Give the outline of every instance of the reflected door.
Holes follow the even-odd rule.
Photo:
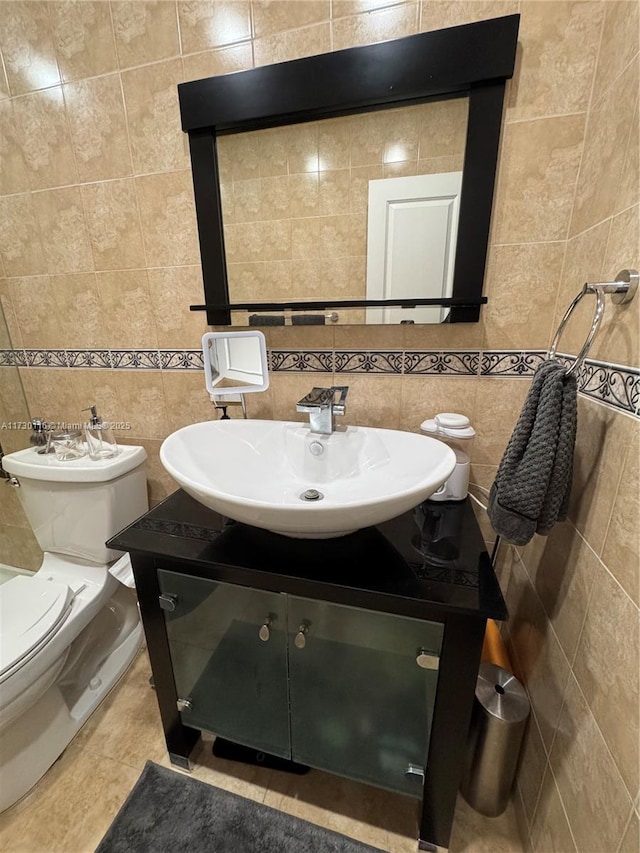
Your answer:
[[[406,794],[422,797],[422,772],[426,764],[437,680],[443,625],[301,598],[289,597],[289,658],[292,756],[293,760]]]
[[[158,575],[175,680],[183,724],[208,731],[242,744],[286,758],[290,757],[288,700],[287,696],[286,597],[277,593],[265,592],[188,576],[160,569]]]
[[[450,297],[453,291],[453,278],[462,181],[462,172],[449,172],[369,181],[366,299],[408,299],[419,296],[431,298]],[[445,321],[450,308],[437,306],[366,308],[367,323],[439,323]]]

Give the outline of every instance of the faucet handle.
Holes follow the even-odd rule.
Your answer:
[[[315,410],[319,408],[327,408],[331,407],[334,414],[344,414],[346,406],[346,397],[349,390],[349,386],[334,386],[329,388],[314,387],[308,394],[299,401],[296,405],[298,411],[303,411]],[[336,392],[340,392],[340,396],[337,402],[334,402]]]
[[[334,414],[344,415],[346,410],[346,398],[349,390],[349,386],[334,386],[331,390],[333,396],[336,392],[340,392],[340,396],[337,402],[333,404],[332,408]]]
[[[329,407],[332,403],[334,395],[334,388],[329,388],[313,387],[311,391],[296,404],[299,411],[307,411],[307,409],[302,407],[308,407],[313,409]]]

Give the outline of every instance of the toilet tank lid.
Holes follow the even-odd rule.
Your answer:
[[[148,458],[145,449],[140,446],[119,446],[117,457],[94,461],[88,456],[68,461],[59,461],[54,454],[38,454],[36,448],[30,448],[6,455],[2,458],[2,466],[6,472],[13,476],[53,482],[82,483],[92,483],[109,482],[140,466]]]

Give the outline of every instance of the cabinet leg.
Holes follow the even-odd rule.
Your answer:
[[[169,755],[170,761],[172,765],[186,771],[191,772],[193,768],[193,764],[188,756],[187,757],[170,752]]]
[[[420,823],[420,849],[430,851],[446,850],[449,845],[463,763],[466,751],[466,742],[474,699],[478,668],[484,635],[485,620],[451,613],[446,620],[440,663],[437,691],[423,793],[422,812]]]
[[[153,558],[145,556],[136,556],[133,561],[140,610],[147,642],[147,647],[152,670],[150,683],[155,691],[164,732],[167,749],[172,764],[183,769],[191,770],[189,757],[200,736],[199,731],[183,725],[177,706],[177,695],[172,666],[172,662],[163,612],[158,605],[160,589]]]
[[[427,851],[427,853],[447,853],[448,848],[443,847],[421,839],[418,839],[418,847],[419,851]]]

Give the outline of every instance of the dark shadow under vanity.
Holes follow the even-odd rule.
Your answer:
[[[448,847],[487,618],[506,619],[506,608],[470,503],[425,503],[389,522],[332,540],[293,539],[225,519],[179,491],[110,540],[108,546],[130,552],[168,752],[173,763],[185,768],[202,729],[254,749],[421,799],[419,846],[424,850]]]

